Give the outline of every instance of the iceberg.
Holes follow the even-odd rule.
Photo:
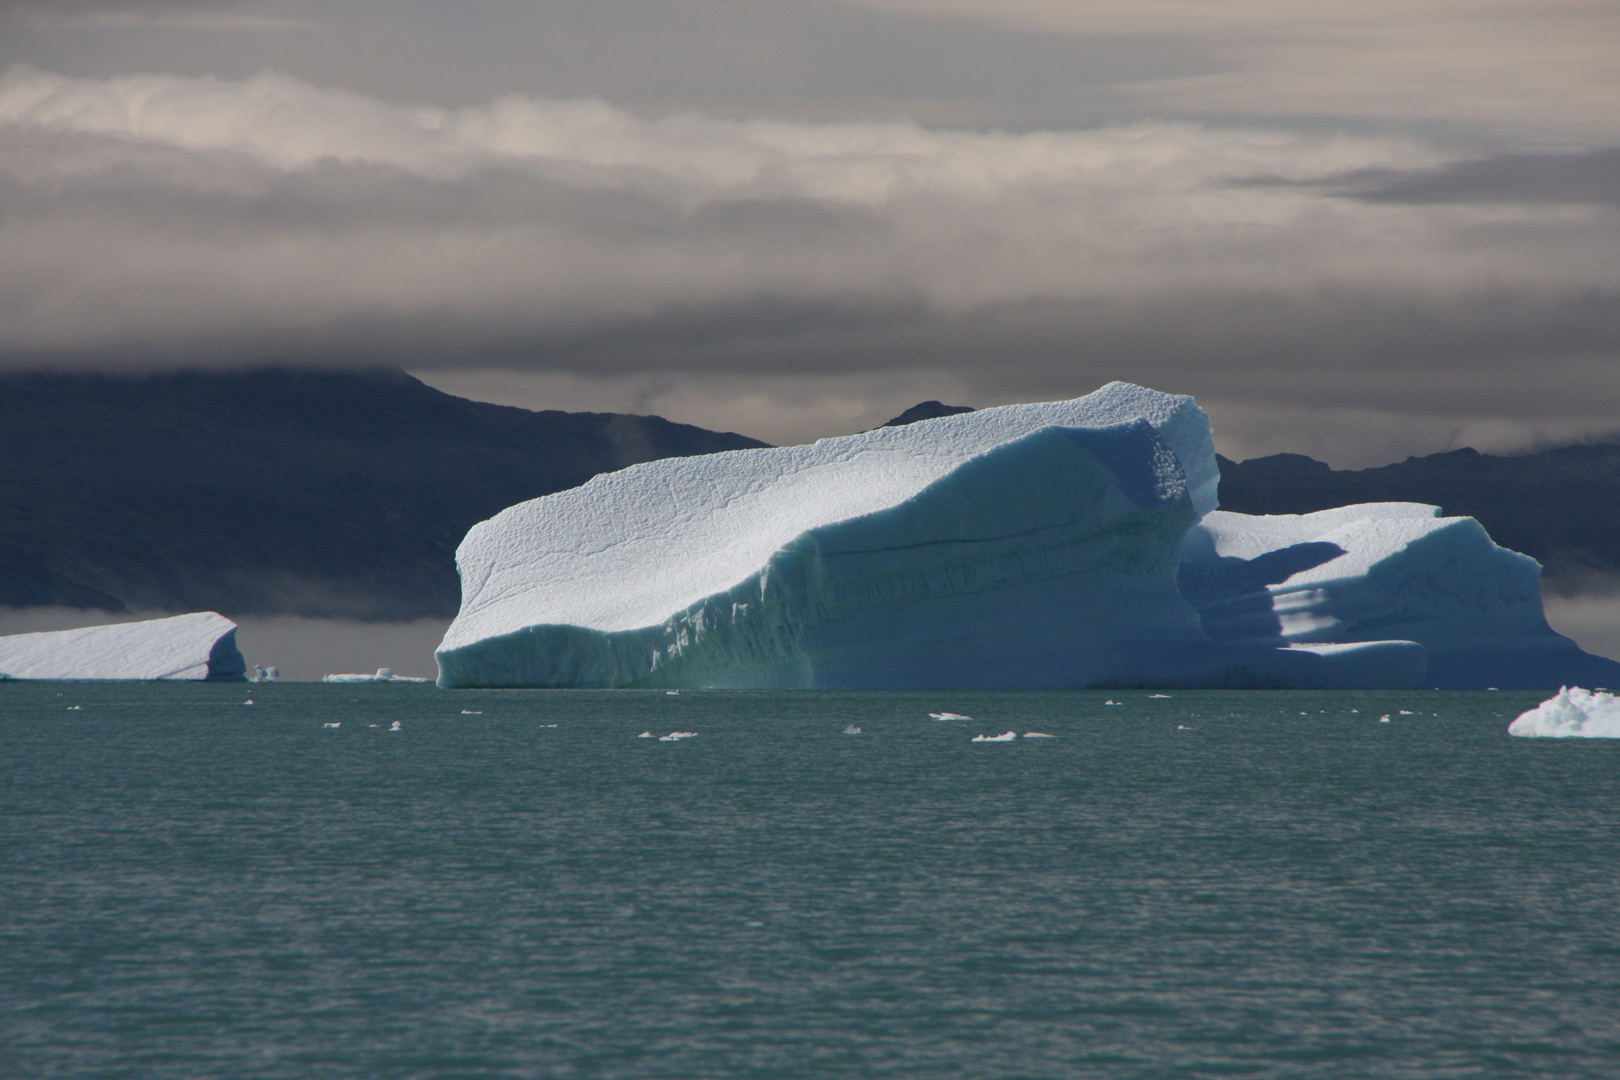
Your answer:
[[[1588,691],[1578,687],[1561,687],[1556,695],[1516,718],[1509,726],[1508,734],[1520,737],[1559,737],[1620,738],[1620,700],[1612,693]]]
[[[245,681],[247,668],[236,642],[236,624],[215,612],[201,612],[145,621],[0,637],[0,678],[35,680],[154,680]]]
[[[473,528],[457,551],[463,603],[437,652],[440,686],[896,688],[1052,688],[1098,686],[1419,686],[1426,654],[1410,641],[1245,644],[1213,641],[1177,583],[1183,540],[1200,518],[1216,510],[1219,476],[1208,419],[1192,399],[1114,382],[1074,401],[1008,406],[795,446],[650,462],[596,478],[581,487],[520,504]]]
[[[378,669],[374,674],[360,673],[335,673],[324,676],[322,681],[328,683],[425,683],[434,681],[428,678],[396,675],[391,668],[384,667]]]
[[[457,552],[463,603],[436,654],[440,686],[1018,689],[1101,687],[1323,688],[1550,687],[1577,682],[1620,685],[1620,664],[1588,655],[1548,627],[1541,608],[1537,562],[1496,545],[1473,518],[1441,517],[1436,507],[1405,503],[1366,504],[1304,515],[1248,516],[1218,510],[1219,475],[1208,418],[1191,398],[1115,382],[1083,398],[947,416],[796,447],[743,450],[641,464],[508,509],[470,530]]]
[[[1498,546],[1474,518],[1442,516],[1438,507],[1412,503],[1373,503],[1297,515],[1250,516],[1215,510],[1188,530],[1178,578],[1183,594],[1197,607],[1204,631],[1214,642],[1328,647],[1398,638],[1419,644],[1427,654],[1426,686],[1452,689],[1543,689],[1577,681],[1620,685],[1620,664],[1587,654],[1547,625],[1540,595],[1540,565],[1529,557]]]

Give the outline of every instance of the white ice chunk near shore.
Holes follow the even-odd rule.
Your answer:
[[[134,680],[245,681],[246,666],[235,639],[237,624],[214,612],[200,612],[152,620],[0,637],[0,678],[31,680]]]
[[[1519,737],[1586,738],[1620,738],[1620,699],[1611,693],[1590,691],[1577,687],[1561,687],[1557,694],[1516,718],[1509,726],[1508,734]]]

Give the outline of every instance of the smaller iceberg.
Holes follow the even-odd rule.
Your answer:
[[[1620,738],[1620,700],[1612,693],[1590,691],[1577,687],[1562,687],[1557,694],[1516,718],[1507,729],[1510,735],[1522,737],[1541,737]]]
[[[0,679],[38,680],[143,681],[170,680],[201,681],[245,681],[246,663],[236,643],[237,624],[215,612],[199,612],[152,620],[0,637]]]
[[[391,668],[383,667],[378,669],[375,674],[353,673],[328,674],[322,678],[324,683],[423,683],[433,681],[427,678],[396,675]]]
[[[1009,731],[997,736],[988,736],[981,734],[974,737],[970,742],[979,743],[999,743],[1015,741],[1017,737],[1015,732]]]

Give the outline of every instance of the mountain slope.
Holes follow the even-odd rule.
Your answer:
[[[645,460],[765,445],[749,438],[641,416],[525,410],[454,398],[397,371],[350,373],[267,370],[224,374],[179,373],[138,377],[27,374],[0,378],[0,606],[63,605],[117,611],[127,608],[389,619],[453,616],[460,598],[453,553],[468,527],[514,503],[580,484],[593,475]]]

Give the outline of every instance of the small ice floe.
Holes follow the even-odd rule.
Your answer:
[[[1056,737],[1050,734],[1038,732],[1025,732],[1022,738],[1029,739],[1050,739]]]
[[[1194,729],[1186,725],[1178,724],[1175,730],[1182,731],[1189,731]]]
[[[659,737],[659,741],[672,742],[694,737],[699,733],[693,732],[685,732],[675,731],[665,736]]]
[[[78,705],[68,706],[66,711],[78,711],[82,710],[82,706]]]
[[[679,690],[668,690],[665,692],[667,696],[679,696]]]
[[[1102,703],[1106,706],[1112,706],[1121,705],[1121,702],[1117,702],[1111,699],[1109,699]]]
[[[388,730],[391,732],[397,732],[402,730],[402,723],[397,720],[393,722]]]
[[[1151,694],[1147,696],[1151,699],[1169,699],[1173,696],[1166,694]]]
[[[1384,714],[1380,716],[1378,723],[1391,723],[1391,718],[1389,714]]]
[[[400,683],[425,683],[433,681],[428,678],[397,675],[391,668],[383,667],[378,669],[375,674],[347,673],[329,674],[323,677],[323,682],[332,683],[372,683],[377,682]]]
[[[554,724],[543,724],[538,726],[544,728],[556,728],[560,725]]]
[[[460,712],[461,715],[482,715],[482,710],[467,710],[465,709]]]
[[[368,724],[368,728],[375,729],[381,726],[375,723],[370,723],[372,724]]]
[[[1620,738],[1620,701],[1615,694],[1600,691],[1594,692],[1577,687],[1561,687],[1557,694],[1516,718],[1507,729],[1510,735],[1522,737],[1539,737]]]
[[[1348,711],[1353,714],[1359,714],[1359,709],[1352,708]]]
[[[322,726],[327,729],[336,729],[341,727],[341,722],[324,722]]]
[[[246,699],[243,703],[244,706],[250,706],[254,704],[254,699]]]
[[[930,718],[937,721],[967,721],[973,719],[969,716],[948,711],[946,712],[933,712],[929,713]]]
[[[654,738],[650,730],[641,733],[636,737],[640,739],[649,739]]]
[[[975,743],[999,743],[1012,742],[1017,738],[1016,733],[1012,731],[1008,731],[1001,735],[997,736],[988,736],[981,734],[974,737],[971,741]]]
[[[842,732],[847,735],[858,735],[862,734],[862,729],[853,723],[846,725]]]
[[[1406,710],[1398,710],[1398,714],[1405,716],[1411,715],[1415,715],[1414,711]]]

